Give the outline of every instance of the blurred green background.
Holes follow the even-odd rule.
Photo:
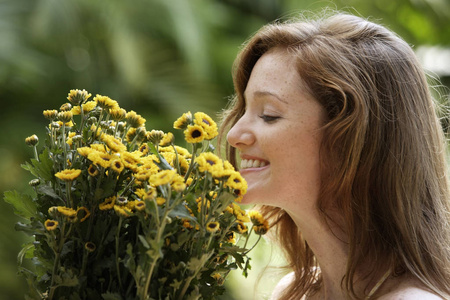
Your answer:
[[[395,31],[413,46],[426,68],[445,85],[450,85],[450,4],[448,0],[351,0],[343,1],[275,0],[22,0],[0,0],[0,192],[13,189],[26,190],[31,176],[19,166],[32,156],[32,149],[24,145],[24,139],[34,133],[43,138],[46,122],[42,115],[42,110],[59,108],[65,101],[69,89],[85,89],[94,94],[109,95],[127,110],[134,110],[147,119],[147,127],[169,131],[174,120],[185,111],[203,111],[214,117],[224,108],[233,90],[231,76],[231,65],[242,43],[263,24],[277,19],[296,15],[305,11],[319,11],[326,7],[342,10],[368,17],[385,25]],[[16,256],[27,236],[14,230],[17,220],[8,204],[0,200],[0,299],[23,299],[25,285],[22,278],[17,277]],[[253,270],[246,280],[236,271],[228,282],[229,293],[220,299],[266,299],[279,277],[273,269],[264,270],[266,264],[279,265],[282,261],[276,248],[272,250],[271,243],[264,241],[253,254]],[[255,289],[255,282],[262,271],[266,274]]]

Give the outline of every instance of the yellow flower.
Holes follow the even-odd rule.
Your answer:
[[[85,90],[84,89],[82,90],[74,89],[76,90],[70,90],[70,91],[67,98],[71,103],[75,105],[79,105],[84,102],[92,95]]]
[[[133,171],[133,172],[137,172],[139,165],[142,163],[140,158],[137,153],[123,152],[122,151],[121,156],[122,162],[124,163],[125,167]]]
[[[64,103],[62,106],[61,104],[60,111],[66,112],[64,111],[70,111],[72,109],[72,105],[69,103]]]
[[[133,215],[133,214],[132,210],[125,206],[115,205],[114,204],[114,209],[117,214],[118,215],[122,217],[129,217]]]
[[[199,143],[203,141],[207,136],[202,126],[198,125],[188,125],[186,130],[184,131],[185,139],[188,143]]]
[[[267,220],[265,223],[258,226],[253,226],[253,230],[254,230],[256,234],[261,235],[263,235],[267,233],[269,229],[269,226]]]
[[[233,210],[233,213],[238,221],[245,222],[250,222],[250,220],[248,216],[247,216],[245,211],[240,208],[240,206],[235,203],[232,203],[231,206]]]
[[[36,146],[38,144],[39,140],[40,139],[36,136],[38,135],[33,134],[33,135],[28,137],[25,139],[25,143],[29,146]]]
[[[233,231],[229,231],[228,233],[227,231],[226,237],[225,235],[227,242],[234,244],[236,243],[236,236],[234,232]]]
[[[111,161],[114,157],[111,155],[107,153],[103,153],[98,151],[94,151],[96,152],[93,152],[88,155],[88,159],[92,161],[96,166],[100,166],[106,169],[111,165]]]
[[[56,230],[56,227],[57,229],[59,223],[57,222],[59,221],[47,219],[44,223],[44,225],[47,231],[51,231]]]
[[[182,156],[186,158],[191,158],[192,156],[190,152],[186,149],[182,147],[176,145],[174,146],[177,153],[177,154]],[[169,148],[173,148],[171,147],[166,147]]]
[[[90,164],[88,168],[88,174],[93,177],[98,175],[99,173],[98,169],[97,168],[94,164]]]
[[[169,132],[167,133],[166,133],[160,142],[160,146],[168,146],[172,144],[174,140],[174,136],[173,133]]]
[[[252,211],[248,211],[248,215],[250,219],[253,224],[253,225],[258,226],[266,224],[268,224],[267,220],[263,217],[261,213],[255,210],[250,210]]]
[[[104,144],[96,143],[98,144],[91,144],[90,147],[92,149],[99,152],[106,153],[106,148]]]
[[[55,174],[55,178],[56,177],[64,181],[65,181],[69,182],[74,180],[81,174],[81,170],[77,169],[66,169],[62,171]]]
[[[184,175],[187,171],[189,167],[189,163],[186,158],[182,156],[178,156],[178,162],[180,169],[180,173]]]
[[[80,221],[81,222],[85,221],[90,215],[90,211],[85,207],[79,207],[76,212],[77,212],[77,215],[79,211],[84,211],[85,214],[84,217],[81,218]]]
[[[211,273],[211,277],[217,280],[220,280],[218,279],[222,278],[221,274],[216,272],[215,271],[212,275]]]
[[[243,222],[239,221],[235,223],[234,224],[232,228],[232,229],[241,234],[246,233],[248,230],[247,226],[243,223]]]
[[[115,121],[119,121],[123,120],[126,116],[127,113],[125,109],[121,108],[110,109],[110,114],[111,118]]]
[[[128,125],[134,128],[138,128],[144,126],[144,125],[146,121],[142,116],[138,115],[135,111],[131,110],[126,115],[126,121]]]
[[[133,176],[138,180],[143,182],[148,180],[153,173],[149,170],[145,169],[142,168],[142,166],[138,168],[138,172],[134,173]]]
[[[92,242],[86,242],[85,245],[85,249],[89,252],[91,253],[95,251],[96,249],[96,245]]]
[[[61,111],[63,112],[59,112],[57,116],[60,121],[66,123],[71,121],[73,115],[71,111]]]
[[[68,137],[66,143],[70,146],[74,145],[73,144],[73,137],[76,136],[76,132],[69,132]]]
[[[43,113],[44,117],[49,120],[53,120],[57,117],[58,111],[56,110],[44,110]]]
[[[139,148],[138,150],[141,152],[142,152],[143,155],[147,155],[149,152],[149,146],[145,143],[143,143]]]
[[[79,147],[78,149],[77,147],[77,152],[82,156],[87,158],[90,153],[94,151],[96,151],[89,147]]]
[[[124,167],[124,165],[121,160],[117,158],[112,160],[110,166],[112,170],[119,174],[123,171]]]
[[[187,229],[192,229],[194,228],[191,224],[189,219],[182,219],[182,226]]]
[[[198,166],[200,172],[208,172],[212,174],[216,171],[218,171],[222,170],[222,162],[220,158],[216,155],[211,152],[202,152],[195,160],[195,162],[197,162],[199,166],[199,168]]]
[[[163,170],[159,172],[159,173],[151,175],[150,178],[149,182],[155,186],[159,186],[167,184],[170,184],[174,178],[176,174],[176,171],[174,170]]]
[[[176,129],[186,129],[189,124],[191,124],[192,120],[192,116],[191,112],[186,112],[188,113],[185,113],[174,122],[173,127]]]
[[[157,197],[156,200],[157,205],[161,206],[161,205],[165,204],[166,200],[165,198],[161,197]]]
[[[75,106],[70,110],[73,116],[82,114],[81,113],[81,107],[79,106]]]
[[[77,213],[77,211],[71,208],[63,206],[57,206],[57,211],[61,214],[67,217],[76,217]]]
[[[211,222],[207,223],[206,227],[207,231],[213,233],[217,232],[220,228],[220,224],[219,223],[214,221],[215,222]]]
[[[240,200],[246,192],[247,190],[247,184],[244,178],[237,172],[233,172],[228,178],[225,185],[233,189],[234,194],[238,196],[238,200],[235,201],[240,201]]]
[[[47,219],[44,223],[44,225],[47,231],[52,231],[56,229],[58,225],[58,222],[54,220]]]
[[[106,144],[112,151],[117,152],[123,152],[127,150],[126,146],[118,139],[111,135],[107,134],[103,134],[101,137],[101,140],[106,143]]]
[[[148,131],[146,137],[148,141],[155,145],[158,145],[165,135],[163,131],[159,130],[151,130],[149,133]]]
[[[211,119],[207,114],[200,112],[198,112],[194,114],[194,124],[199,125],[203,128],[206,133],[206,140],[210,140],[214,138],[218,135],[218,128],[216,122]]]
[[[81,105],[82,109],[85,114],[90,112],[95,108],[97,104],[96,101],[87,101],[87,102]]]
[[[119,108],[117,101],[113,100],[107,96],[104,96],[97,94],[94,98],[93,100],[98,104],[96,105],[100,107],[103,109],[110,110]]]
[[[186,184],[184,183],[184,179],[181,175],[177,174],[176,174],[172,181],[172,189],[177,192],[182,192],[186,188]]]
[[[102,210],[109,210],[113,208],[115,204],[116,196],[111,196],[113,197],[106,198],[103,202],[99,204],[99,209]]]
[[[137,201],[135,204],[135,209],[139,211],[141,211],[145,209],[145,202],[141,201]]]
[[[149,188],[148,190],[141,188],[140,189],[136,189],[135,193],[140,199],[145,200],[152,199],[156,197],[157,193],[157,192],[155,188]]]

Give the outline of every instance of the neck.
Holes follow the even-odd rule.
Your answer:
[[[318,299],[333,299],[338,300],[347,298],[345,293],[341,287],[342,279],[346,272],[346,268],[348,257],[348,247],[345,241],[345,236],[337,226],[333,227],[333,224],[327,224],[317,211],[316,215],[300,216],[290,214],[296,224],[301,231],[304,238],[314,253],[320,267],[322,278],[322,286],[320,291],[314,297]]]

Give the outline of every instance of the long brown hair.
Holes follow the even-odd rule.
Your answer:
[[[396,35],[384,27],[355,16],[339,13],[330,17],[311,21],[298,21],[278,22],[264,26],[243,47],[235,62],[233,75],[235,90],[235,97],[225,112],[221,129],[223,134],[243,115],[245,108],[244,92],[256,61],[271,48],[284,47],[296,60],[298,73],[307,86],[311,94],[327,111],[328,119],[325,125],[321,153],[322,185],[318,208],[329,222],[327,208],[337,209],[344,219],[343,229],[348,237],[348,260],[346,274],[342,281],[343,288],[351,298],[364,297],[354,289],[356,270],[367,270],[367,279],[374,280],[390,269],[394,275],[407,274],[416,278],[432,291],[445,298],[450,295],[450,206],[444,136],[428,86],[425,75],[410,46]],[[295,278],[281,299],[299,299],[302,295],[313,293],[322,284],[314,254],[289,215],[280,208],[264,206],[261,211],[275,223],[277,239],[285,252],[289,265],[295,272]],[[228,160],[236,162],[235,149],[226,144]]]

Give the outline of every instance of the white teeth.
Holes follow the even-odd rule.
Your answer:
[[[241,169],[251,168],[255,168],[262,167],[266,166],[266,162],[257,160],[249,159],[250,160],[244,159],[242,159],[241,162]]]

